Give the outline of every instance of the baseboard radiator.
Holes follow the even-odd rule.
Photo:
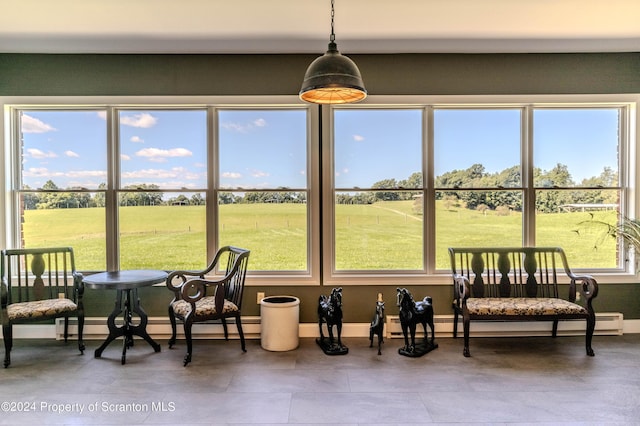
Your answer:
[[[471,337],[546,336],[551,334],[551,322],[539,321],[523,321],[519,322],[503,321],[480,322],[472,322],[470,333]],[[62,340],[64,331],[64,320],[57,319],[54,326],[17,325],[14,334],[16,338],[35,338],[54,337]],[[622,335],[624,323],[623,313],[597,313],[595,335]],[[85,317],[84,336],[86,340],[97,340],[104,339],[108,333],[106,318],[102,317]],[[193,339],[224,339],[223,326],[218,322],[195,324],[192,329]],[[168,339],[172,333],[168,317],[149,317],[147,330],[155,339]],[[434,315],[434,322],[436,337],[452,337],[453,329],[453,315]],[[558,336],[583,335],[585,331],[585,320],[559,321]],[[260,339],[260,316],[243,316],[242,320],[245,339]],[[343,326],[343,337],[369,337],[369,323],[350,323]],[[403,337],[398,315],[386,315],[385,336],[389,339]],[[319,332],[318,323],[304,323],[299,325],[300,337],[317,337]],[[72,317],[69,321],[69,334],[71,339],[77,338],[77,319]],[[228,324],[229,339],[239,338],[235,324],[231,320]],[[182,324],[178,323],[178,338],[183,338]],[[462,337],[462,320],[458,321],[458,336]],[[418,326],[416,336],[423,336],[422,326]]]
[[[472,321],[470,327],[470,337],[502,337],[547,336],[551,334],[552,322],[542,321]],[[597,313],[595,335],[622,335],[624,322],[622,313]],[[586,320],[565,320],[559,322],[557,334],[563,336],[585,335]],[[451,337],[453,333],[454,315],[434,315],[434,325],[436,337]],[[403,338],[402,330],[399,317],[388,315],[386,319],[386,338]],[[458,338],[463,336],[463,325],[460,317],[458,324]],[[422,337],[424,333],[421,325],[417,325],[416,336]]]
[[[108,328],[106,324],[106,318],[102,317],[86,317],[83,332],[83,338],[87,340],[100,340],[106,338],[108,334]],[[224,339],[224,330],[222,325],[219,321],[208,323],[198,323],[193,325],[192,330],[192,335],[193,339]],[[148,317],[147,332],[155,339],[169,339],[171,336],[171,326],[168,318],[164,317]],[[242,316],[242,328],[246,339],[260,339],[260,316]],[[64,319],[56,319],[55,329],[56,339],[63,339],[64,333]],[[70,338],[77,338],[77,318],[69,318],[69,334]],[[232,319],[227,322],[228,327],[229,339],[239,339],[236,326]],[[180,339],[184,338],[183,325],[179,322],[177,325],[177,337]],[[116,321],[116,325],[120,326],[121,322]]]

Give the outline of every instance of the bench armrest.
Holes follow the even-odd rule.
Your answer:
[[[569,294],[569,299],[571,302],[575,302],[577,293],[578,292],[583,296],[590,309],[591,307],[591,301],[598,295],[598,285],[596,280],[591,275],[576,275],[570,272],[569,276],[571,279]]]

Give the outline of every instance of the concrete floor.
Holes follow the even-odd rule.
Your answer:
[[[247,353],[242,353],[238,341],[195,341],[193,363],[185,368],[181,364],[187,346],[181,341],[171,350],[163,340],[161,353],[156,353],[140,339],[128,353],[126,365],[121,365],[120,341],[113,342],[98,360],[92,354],[101,342],[88,340],[84,356],[79,355],[75,341],[15,340],[11,367],[0,371],[0,424],[112,425],[293,424],[390,425],[423,424],[463,425],[468,424],[515,425],[619,425],[640,424],[640,333],[621,336],[594,336],[595,357],[586,357],[582,337],[476,338],[471,340],[471,358],[462,357],[462,339],[438,338],[439,348],[421,358],[410,358],[399,355],[400,340],[386,340],[380,357],[365,338],[343,339],[350,352],[345,356],[326,356],[312,339],[301,339],[298,350],[286,352],[269,352],[262,349],[258,340],[247,341]]]

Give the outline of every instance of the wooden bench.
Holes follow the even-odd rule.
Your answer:
[[[586,351],[589,356],[595,355],[591,345],[596,320],[592,302],[598,292],[598,286],[595,279],[587,275],[576,275],[570,270],[564,250],[558,247],[506,247],[504,248],[449,248],[454,288],[454,324],[453,337],[457,337],[458,317],[462,315],[464,334],[464,356],[469,357],[469,336],[471,320],[478,321],[553,321],[552,336],[557,336],[558,320],[586,319]],[[569,282],[568,291],[564,297],[560,297],[558,279],[564,275]]]
[[[13,344],[13,324],[21,324],[59,318],[64,318],[64,341],[68,341],[69,331],[69,317],[78,317],[78,349],[82,355],[85,348],[83,340],[84,312],[83,299],[84,290],[83,275],[75,269],[74,253],[72,247],[54,247],[52,248],[8,249],[1,251],[0,273],[2,277],[0,288],[0,314],[5,350],[4,368],[8,367],[12,361],[10,355]]]

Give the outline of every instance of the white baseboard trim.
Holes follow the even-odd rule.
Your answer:
[[[551,323],[536,321],[508,322],[477,322],[471,324],[471,337],[506,336],[544,336],[550,334]],[[624,320],[622,313],[598,313],[597,318],[595,335],[616,335],[640,333],[640,319]],[[44,338],[52,338],[63,339],[64,324],[61,318],[54,324],[25,324],[15,325],[13,334],[15,339]],[[108,333],[105,317],[85,317],[84,340],[104,340]],[[157,339],[168,339],[172,333],[168,317],[149,317],[147,330],[151,336]],[[215,339],[224,337],[222,324],[216,323],[210,324],[195,324],[193,330],[193,339]],[[437,337],[453,337],[453,315],[437,315],[433,317]],[[260,316],[247,316],[242,318],[245,339],[260,339]],[[342,337],[369,337],[369,323],[343,323]],[[584,321],[559,321],[558,335],[584,335]],[[387,315],[385,326],[385,338],[402,338],[398,316]],[[300,323],[299,328],[299,337],[319,337],[319,328],[317,323]],[[77,339],[77,318],[71,318],[69,324],[70,339]],[[230,340],[239,338],[235,324],[230,323],[228,328]],[[183,338],[182,325],[178,323],[178,338]],[[462,335],[462,323],[459,322],[458,333]],[[418,330],[417,335],[422,336],[422,331]]]

